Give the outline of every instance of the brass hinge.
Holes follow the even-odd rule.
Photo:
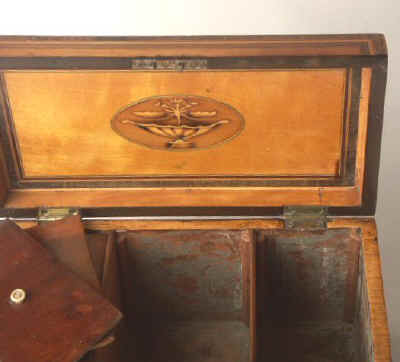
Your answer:
[[[43,222],[60,220],[69,216],[75,215],[79,215],[79,209],[75,208],[39,208],[38,215],[38,222]]]
[[[286,229],[305,230],[314,230],[325,229],[327,226],[327,207],[311,206],[288,206],[284,208],[284,215],[285,225]]]
[[[197,70],[202,70],[207,69],[207,59],[166,59],[144,58],[139,59],[133,59],[131,67],[134,70],[165,70],[174,71]]]

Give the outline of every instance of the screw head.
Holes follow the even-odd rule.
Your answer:
[[[26,300],[27,294],[24,289],[17,289],[13,290],[10,296],[10,299],[11,303],[16,304],[21,304]]]

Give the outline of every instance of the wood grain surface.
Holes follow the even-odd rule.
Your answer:
[[[99,280],[96,274],[88,248],[85,232],[79,216],[72,216],[64,219],[52,222],[43,223],[26,230],[34,239],[38,241],[71,271],[75,273],[89,284],[96,289],[100,290],[100,285]]]
[[[302,175],[317,181],[323,174],[337,177],[344,161],[343,156],[347,151],[343,148],[349,137],[342,123],[343,103],[339,108],[330,126],[325,122],[310,122],[305,113],[293,114],[292,123],[277,122],[274,129],[269,129],[269,123],[247,121],[249,128],[233,141],[210,150],[179,152],[171,152],[147,149],[126,140],[112,132],[109,124],[100,132],[95,124],[84,140],[77,138],[81,124],[70,127],[71,118],[61,116],[59,125],[34,119],[34,123],[43,122],[40,130],[25,123],[35,112],[22,119],[20,150],[25,150],[22,154],[22,164],[35,175],[46,175],[40,180],[56,180],[56,173],[63,173],[64,180],[85,171],[92,173],[88,176],[99,178],[102,173],[124,171],[134,173],[129,177],[148,177],[150,182],[157,182],[160,186],[180,176],[185,187],[152,188],[84,189],[53,189],[47,193],[45,189],[11,190],[6,207],[33,207],[41,205],[92,207],[123,206],[276,206],[298,204],[316,204],[332,206],[358,206],[361,200],[365,164],[364,159],[367,132],[368,110],[368,94],[371,84],[371,71],[366,67],[362,73],[362,94],[358,124],[358,136],[356,158],[355,186],[288,187],[251,187],[251,181],[241,180],[242,187],[222,188],[190,187],[190,177],[197,177],[197,182],[219,176],[237,182],[242,177],[266,177],[276,177],[276,185],[280,182],[279,177],[297,177]],[[343,70],[318,70],[312,71],[259,72],[285,83],[292,77],[309,78],[310,84],[321,77],[332,76],[338,81],[336,89],[339,105],[343,96]],[[270,137],[270,142],[257,142],[259,124],[263,124],[266,138]],[[39,76],[46,73],[9,73],[15,77]],[[70,79],[72,73],[50,73],[49,78],[58,77]],[[114,148],[115,154],[103,151],[108,147]],[[97,76],[89,73],[76,73],[80,76]],[[121,79],[122,73],[108,73]],[[209,72],[206,76],[223,74],[218,72]],[[203,162],[205,155],[214,162]],[[309,131],[301,128],[309,122]],[[166,73],[153,73],[164,78]],[[230,152],[217,152],[227,147]],[[109,141],[106,136],[107,131],[112,135]],[[244,98],[244,107],[250,107]],[[173,172],[168,177],[163,172]],[[117,174],[113,175],[116,180],[121,177]],[[44,137],[45,143],[37,141]],[[70,87],[61,87],[62,92]],[[316,137],[305,137],[309,133]],[[248,108],[250,113],[258,112]],[[300,102],[309,102],[303,98]],[[74,205],[78,199],[80,205]],[[60,102],[62,97],[56,97]]]
[[[210,57],[223,56],[227,57],[243,56],[300,55],[306,56],[349,55],[373,55],[386,54],[386,43],[382,34],[352,34],[350,35],[301,35],[289,36],[285,35],[271,36],[230,36],[186,37],[37,37],[10,37],[4,36],[0,38],[0,56],[9,56],[41,57],[45,56],[116,57],[151,56],[206,56]]]
[[[317,70],[290,70],[194,72],[68,72],[7,72],[5,76],[25,179],[34,178],[124,176],[138,177],[143,176],[160,177],[187,176],[338,176],[342,148],[343,120],[346,84],[346,69],[321,69]],[[244,127],[240,135],[230,141],[209,149],[178,152],[153,149],[128,141],[111,129],[111,120],[120,109],[146,98],[160,95],[187,95],[204,96],[234,107],[244,117]],[[199,142],[211,143],[218,130],[199,137]],[[147,133],[133,125],[125,125],[124,132]],[[159,148],[169,140],[159,136],[154,138],[159,140]],[[205,111],[214,111],[215,105],[206,105]]]
[[[362,249],[364,260],[364,264],[366,283],[366,290],[368,297],[369,316],[371,325],[370,326],[373,344],[374,356],[376,362],[391,362],[392,358],[390,336],[387,314],[382,273],[381,261],[376,223],[374,219],[359,220],[358,219],[341,219],[333,220],[328,227],[335,228],[339,227],[358,228],[362,230],[363,239]]]
[[[0,282],[2,286],[0,293],[0,324],[7,327],[0,329],[0,359],[5,362],[76,362],[111,330],[116,326],[121,317],[120,312],[113,307],[106,299],[52,257],[46,249],[11,222],[1,222],[0,227]],[[17,288],[25,289],[29,298],[22,304],[10,304],[9,297],[12,291]]]
[[[346,35],[199,37],[0,37],[1,133],[5,159],[1,164],[4,176],[0,181],[5,207],[34,207],[46,204],[50,205],[88,207],[128,206],[183,207],[271,207],[294,204],[327,205],[332,215],[373,214],[375,206],[384,92],[386,76],[386,45],[383,35],[377,34]],[[191,95],[205,97],[231,106],[239,112],[245,121],[242,132],[232,139],[219,128],[198,137],[198,146],[216,145],[210,149],[176,152],[150,149],[143,146],[168,145],[172,141],[152,135],[152,141],[139,146],[134,127],[124,129],[121,136],[110,127],[111,119],[122,109],[145,98],[160,95]],[[180,60],[185,64],[201,64],[200,69],[158,70],[137,68],[137,63],[178,64]],[[35,193],[44,189],[53,189],[55,197]],[[212,114],[214,110],[201,109],[202,114]],[[139,112],[154,112],[140,107]]]
[[[254,206],[314,205],[327,206],[358,206],[361,202],[360,189],[357,185],[353,187],[306,187],[298,188],[294,187],[288,188],[284,187],[278,188],[271,187],[223,188],[215,187],[193,188],[188,187],[174,188],[159,188],[85,189],[23,189],[10,191],[4,207],[9,208],[32,208],[45,205],[49,207],[116,207],[163,207],[172,206],[181,207],[188,206],[211,207],[232,206],[236,207],[245,206]]]

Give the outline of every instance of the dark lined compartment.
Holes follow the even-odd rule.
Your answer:
[[[270,230],[259,232],[257,236],[257,271],[258,313],[261,331],[259,356],[261,361],[271,360],[313,362],[365,362],[371,359],[362,358],[357,350],[364,349],[365,341],[357,337],[361,328],[368,329],[367,325],[361,326],[357,320],[365,318],[364,312],[356,316],[356,311],[361,301],[357,294],[360,258],[361,239],[357,230],[332,229],[328,230],[307,232],[303,231]]]
[[[331,229],[320,231],[292,231],[272,230],[242,231],[219,230],[129,231],[119,232],[117,237],[118,253],[121,272],[121,290],[126,326],[122,339],[125,344],[123,361],[157,362],[166,361],[199,362],[262,362],[266,361],[333,362],[373,362],[372,340],[370,335],[369,304],[366,288],[361,236],[357,229]],[[90,245],[102,239],[95,233],[88,236]]]
[[[137,341],[134,353],[138,361],[165,361],[166,356],[175,361],[227,361],[248,362],[250,357],[249,302],[248,270],[249,258],[249,237],[247,232],[227,231],[144,231],[121,234],[120,248],[123,274],[126,315],[130,324],[132,336]]]

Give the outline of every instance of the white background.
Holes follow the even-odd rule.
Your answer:
[[[187,0],[152,0],[130,1],[123,0],[105,1],[49,1],[33,0],[29,1],[1,0],[0,7],[0,34],[5,35],[188,35],[269,34],[360,33],[380,32],[386,35],[389,47],[389,71],[380,180],[379,202],[377,217],[380,231],[384,276],[393,345],[394,361],[400,360],[400,247],[399,241],[400,219],[399,213],[400,199],[399,185],[400,167],[400,33],[400,0],[394,0],[263,0],[199,0],[195,1]]]

